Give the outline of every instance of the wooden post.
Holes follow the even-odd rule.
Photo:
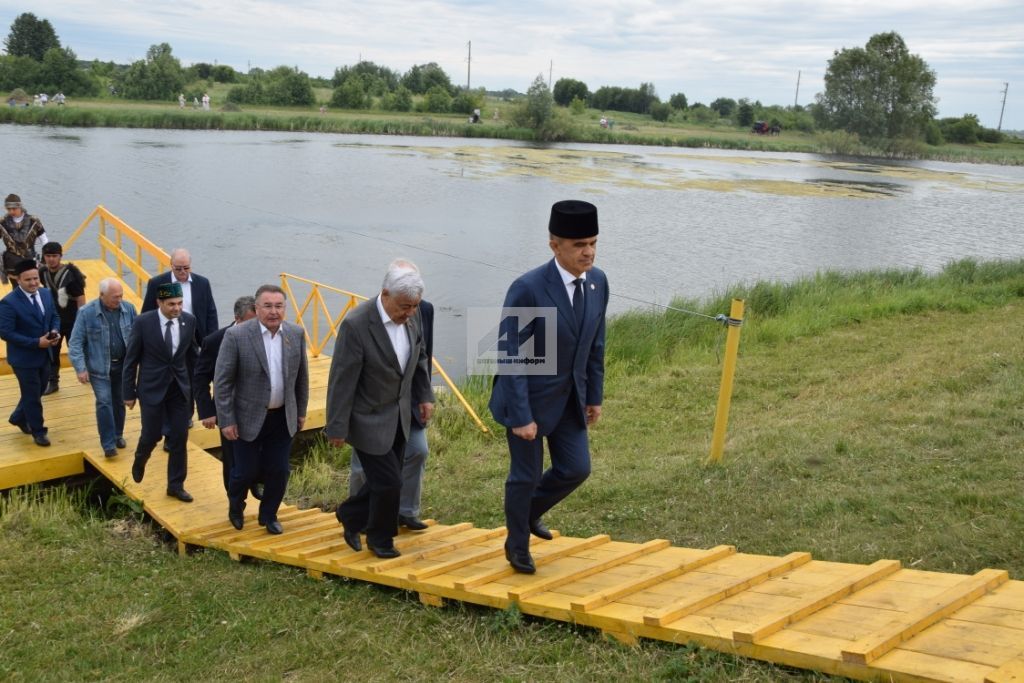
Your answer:
[[[711,448],[710,457],[710,462],[718,462],[722,459],[731,400],[733,382],[738,351],[741,325],[744,311],[744,301],[740,299],[733,299],[731,305],[721,383]]]

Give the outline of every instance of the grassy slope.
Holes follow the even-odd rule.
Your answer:
[[[550,525],[578,537],[603,532],[627,541],[665,537],[680,545],[737,544],[741,551],[780,554],[804,549],[823,559],[865,563],[891,557],[920,569],[967,573],[989,566],[1007,568],[1015,579],[1024,578],[1024,471],[1020,398],[1024,387],[1024,262],[978,266],[966,261],[933,278],[909,272],[822,276],[791,285],[760,284],[740,292],[748,305],[725,463],[706,465],[722,347],[721,328],[688,317],[632,314],[610,325],[605,419],[593,432],[594,476],[547,517]],[[357,675],[366,680],[653,680],[817,680],[823,677],[694,649],[647,642],[634,650],[603,641],[595,632],[468,606],[422,608],[410,594],[337,580],[313,583],[297,570],[265,564],[235,564],[218,552],[203,552],[182,561],[146,525],[89,508],[57,487],[40,503],[22,490],[0,503],[0,674],[0,678],[282,678],[335,680]],[[432,456],[424,495],[428,517],[493,526],[502,524],[501,493],[507,458],[501,438],[478,435],[460,412],[446,405],[432,430]],[[342,496],[344,454],[317,447],[294,475],[288,497],[329,504]],[[725,310],[728,295],[704,307],[709,313]],[[470,394],[479,406],[485,394],[478,388]]]

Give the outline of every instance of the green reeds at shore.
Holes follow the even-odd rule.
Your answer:
[[[1024,412],[1024,260],[984,262],[963,259],[932,275],[916,269],[821,274],[790,283],[742,284],[708,300],[676,302],[709,315],[728,312],[730,298],[743,297],[746,307],[725,458],[717,465],[707,464],[726,331],[716,322],[670,311],[634,311],[609,321],[603,419],[591,430],[592,476],[544,518],[551,527],[578,538],[606,532],[617,540],[640,542],[660,537],[690,548],[734,543],[740,551],[775,555],[808,550],[816,559],[867,564],[888,557],[915,569],[970,574],[986,567],[1006,568],[1014,579],[1024,579]],[[96,496],[69,494],[59,486],[8,492],[0,503],[0,678],[31,680],[138,679],[451,680],[824,681],[827,675],[795,671],[686,646],[644,641],[636,648],[617,647],[592,630],[457,603],[440,610],[420,606],[414,594],[341,580],[312,581],[295,568],[260,562],[235,563],[216,550],[179,558],[157,529],[128,508],[89,504]],[[448,396],[443,395],[432,427],[422,517],[492,527],[503,525],[502,499],[508,459],[504,435],[488,417],[493,434],[482,434]],[[287,499],[327,507],[345,497],[347,454],[321,442],[296,463]],[[474,378],[465,385],[470,402],[485,413],[487,378]]]

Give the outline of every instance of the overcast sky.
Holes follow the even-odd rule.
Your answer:
[[[224,63],[243,71],[250,67],[296,66],[314,76],[331,76],[335,67],[356,63],[361,57],[403,72],[414,64],[437,61],[459,85],[466,83],[467,43],[472,40],[471,86],[524,91],[539,73],[547,77],[552,61],[554,80],[567,76],[584,81],[592,91],[605,84],[633,87],[652,81],[662,99],[683,91],[690,102],[747,97],[768,104],[793,104],[800,72],[799,103],[807,105],[823,87],[822,76],[835,49],[863,46],[872,34],[894,30],[937,72],[936,96],[941,117],[975,113],[987,127],[997,126],[1005,81],[1010,83],[1003,122],[1005,129],[1024,129],[1024,3],[1020,0],[723,0],[522,0],[515,2],[452,0],[374,0],[358,2],[317,0],[41,0],[23,4],[0,0],[0,29],[3,33],[17,15],[27,10],[51,21],[64,45],[72,47],[80,58],[126,63],[143,57],[149,45],[167,41],[185,65],[195,62]]]

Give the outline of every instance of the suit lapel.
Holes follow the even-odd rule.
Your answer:
[[[379,348],[380,352],[393,366],[401,374],[401,367],[386,329],[379,313],[376,301],[374,301],[371,312],[369,310],[369,328],[370,334]]]
[[[576,321],[571,302],[568,297],[566,288],[553,258],[547,270],[546,277],[545,291],[558,308],[559,313],[567,324],[569,329],[573,331],[574,336],[579,335],[576,326]]]

